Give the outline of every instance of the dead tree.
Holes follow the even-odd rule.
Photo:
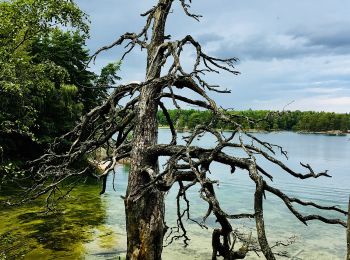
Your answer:
[[[275,157],[275,153],[287,154],[280,146],[265,142],[246,132],[237,122],[237,117],[218,107],[208,94],[212,91],[224,93],[230,93],[208,83],[205,79],[205,74],[226,71],[234,75],[238,74],[234,67],[237,58],[222,59],[210,56],[204,52],[201,45],[190,35],[174,42],[169,35],[164,35],[167,18],[174,3],[179,3],[186,15],[196,20],[200,19],[199,15],[190,13],[188,0],[159,0],[158,4],[142,15],[147,21],[140,33],[125,33],[113,43],[98,50],[92,59],[96,58],[99,53],[126,43],[126,51],[122,59],[137,46],[147,51],[147,68],[145,81],[118,86],[103,104],[89,112],[73,130],[57,140],[45,155],[31,163],[35,184],[27,189],[27,198],[33,199],[43,195],[50,201],[56,196],[62,197],[60,185],[71,179],[77,181],[87,175],[89,169],[76,170],[76,163],[87,154],[92,153],[101,146],[107,146],[109,166],[103,174],[98,176],[104,183],[102,193],[104,192],[107,174],[115,174],[114,169],[118,160],[129,157],[131,164],[125,201],[127,236],[127,259],[161,259],[163,243],[166,232],[170,233],[170,243],[176,239],[183,239],[185,244],[189,241],[184,220],[190,219],[190,199],[186,194],[191,187],[199,189],[201,198],[208,204],[208,210],[200,225],[205,225],[205,220],[212,214],[221,228],[215,229],[212,235],[212,260],[221,255],[225,259],[244,259],[250,250],[261,251],[268,260],[275,259],[275,247],[269,245],[265,231],[263,204],[265,193],[269,193],[281,199],[293,215],[306,225],[308,221],[317,220],[330,224],[347,225],[342,218],[329,219],[320,215],[303,215],[295,208],[295,204],[312,207],[346,215],[347,212],[334,206],[325,206],[291,197],[272,185],[273,176],[264,169],[256,159],[257,155],[280,167],[282,173],[301,179],[324,177],[330,177],[326,171],[318,173],[308,164],[301,164],[305,169],[305,173],[298,172],[290,168]],[[246,172],[256,187],[253,212],[232,214],[224,211],[221,207],[215,192],[216,180],[212,180],[208,174],[213,162],[229,165],[234,173],[236,167]],[[198,125],[186,140],[186,145],[177,145],[177,133],[163,101],[168,99],[179,109],[178,103],[182,102],[212,111],[212,122],[206,126]],[[172,188],[176,183],[179,187],[177,201],[177,229],[167,229],[164,202],[166,192]],[[255,219],[259,248],[252,245],[253,238],[242,234],[233,228],[232,220],[245,218]],[[158,133],[157,112],[160,107],[169,122],[172,138],[169,144],[157,144]],[[185,46],[192,47],[196,56],[191,71],[185,71],[180,59]],[[214,148],[204,148],[194,145],[193,141],[205,134],[212,134],[217,142]],[[235,129],[228,138],[214,128],[217,121],[229,122],[235,125]],[[244,157],[233,156],[225,153],[223,149],[228,147],[240,149],[246,153]],[[175,93],[179,88],[194,92],[199,98],[193,99]],[[158,161],[159,156],[168,156],[167,162],[163,169],[159,168]],[[244,245],[237,249],[238,242]],[[132,139],[127,137],[132,133]],[[185,206],[181,207],[181,200]]]

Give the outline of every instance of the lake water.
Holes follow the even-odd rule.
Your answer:
[[[88,183],[77,188],[61,206],[63,210],[59,215],[53,214],[47,215],[40,213],[39,202],[16,209],[0,211],[0,259],[6,256],[10,259],[114,259],[125,254],[126,246],[124,204],[120,196],[125,194],[128,172],[127,166],[119,166],[115,180],[115,192],[112,186],[112,177],[108,181],[107,191],[103,196],[98,196],[99,186],[93,183]],[[305,180],[294,179],[280,169],[265,162],[260,162],[274,177],[273,185],[283,190],[289,195],[294,195],[305,200],[312,200],[324,205],[337,205],[346,210],[350,191],[349,159],[350,155],[350,136],[305,135],[287,132],[276,132],[267,134],[254,134],[260,138],[282,146],[288,151],[289,160],[284,162],[294,169],[302,171],[299,162],[309,163],[317,170],[321,171],[327,169],[333,177]],[[310,222],[307,227],[301,223],[292,215],[281,201],[268,193],[264,203],[266,231],[271,244],[277,241],[285,241],[292,236],[296,236],[294,245],[282,249],[287,251],[296,259],[344,259],[346,252],[346,239],[345,228],[334,225],[329,225],[318,222]],[[228,213],[245,213],[252,212],[253,204],[254,185],[245,172],[238,170],[232,175],[228,168],[218,164],[213,164],[211,179],[221,180],[216,190],[223,207]],[[163,259],[211,259],[211,238],[212,230],[216,225],[213,219],[209,218],[207,222],[209,229],[202,229],[194,223],[186,222],[191,240],[188,247],[184,248],[181,240],[164,249]],[[191,217],[200,221],[207,211],[206,203],[199,198],[198,187],[194,186],[188,193],[191,203]],[[175,226],[176,189],[168,193],[166,204],[167,226]],[[234,228],[255,234],[253,220],[231,222]],[[159,129],[159,142],[166,143],[171,139],[169,130]],[[206,136],[197,143],[210,148],[215,140],[210,136]],[[326,216],[346,219],[342,214],[324,212]],[[300,210],[308,214],[321,212],[309,207]],[[231,149],[228,153],[242,155],[239,151]],[[252,252],[247,259],[259,259]],[[166,158],[161,158],[160,165],[164,164]]]

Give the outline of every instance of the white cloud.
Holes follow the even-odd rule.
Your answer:
[[[306,88],[299,91],[302,91],[307,93],[324,94],[332,94],[340,92],[345,90],[342,88],[323,88],[313,87],[311,88]]]
[[[192,34],[205,43],[203,48],[211,53],[216,53],[222,56],[238,56],[242,61],[237,66],[242,75],[235,77],[226,73],[208,77],[212,83],[216,83],[233,90],[232,95],[223,95],[211,94],[222,106],[240,109],[256,108],[281,109],[292,100],[297,100],[291,105],[291,109],[313,110],[348,111],[350,92],[350,56],[349,31],[350,17],[347,12],[350,8],[350,0],[333,0],[286,1],[274,0],[267,1],[255,0],[248,1],[228,0],[215,1],[209,0],[193,0],[193,11],[203,15],[200,24],[182,14],[178,4],[174,5],[174,12],[170,14],[167,32],[173,35],[172,39],[180,38],[187,34]],[[117,36],[127,31],[138,31],[142,28],[144,20],[139,14],[153,6],[156,1],[122,0],[107,0],[93,1],[77,0],[91,16],[92,24],[91,39],[87,45],[94,51],[103,45],[113,42]],[[123,64],[121,73],[124,81],[143,80],[145,68],[145,53],[136,52],[130,55]],[[119,48],[103,54],[97,60],[97,68],[102,67],[105,63],[117,60],[125,49]],[[183,60],[188,66],[192,58],[187,52]]]
[[[305,110],[311,110],[324,111],[333,112],[350,113],[350,96],[342,97],[332,97],[325,95],[327,96],[316,96],[295,101],[295,107],[298,107],[298,109]]]

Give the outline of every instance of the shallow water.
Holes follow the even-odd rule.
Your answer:
[[[1,209],[0,220],[0,259],[52,259],[56,258],[63,259],[78,259],[85,254],[86,250],[84,246],[94,235],[93,228],[103,225],[106,217],[106,213],[105,206],[98,194],[99,190],[99,185],[95,182],[80,185],[78,189],[74,190],[58,207],[56,212],[48,212],[44,206],[44,201],[40,200],[34,202],[20,207],[8,209]]]
[[[0,222],[0,259],[6,256],[10,259],[112,259],[125,255],[126,243],[123,200],[119,197],[125,194],[128,168],[119,166],[116,177],[116,193],[112,187],[112,179],[108,180],[107,193],[99,197],[99,185],[91,183],[79,186],[61,206],[64,211],[57,215],[46,215],[41,213],[40,202],[13,210],[1,211]],[[349,136],[344,137],[315,135],[303,135],[286,132],[265,134],[255,134],[265,140],[282,145],[288,150],[290,159],[286,163],[294,168],[302,170],[299,161],[309,163],[317,170],[328,169],[333,177],[302,181],[293,179],[274,166],[262,163],[274,176],[274,185],[291,195],[298,195],[301,199],[312,200],[325,205],[336,204],[346,210],[350,188],[350,176],[349,169],[350,145]],[[296,243],[284,249],[297,259],[344,259],[346,244],[345,231],[343,227],[328,225],[318,222],[312,222],[307,227],[300,223],[277,198],[268,194],[264,205],[267,234],[271,243],[285,240],[296,234]],[[217,188],[217,193],[225,210],[231,213],[246,213],[252,211],[254,186],[244,171],[237,171],[232,175],[226,167],[216,164],[212,168],[212,179],[220,179],[220,184]],[[209,230],[203,229],[190,222],[186,222],[191,242],[186,249],[180,240],[164,249],[163,259],[211,259],[211,231],[215,226],[214,219],[208,219],[207,223]],[[198,197],[198,187],[193,187],[188,196],[191,201],[191,217],[200,221],[206,211],[206,204]],[[168,194],[166,204],[167,226],[175,226],[175,205],[176,189]],[[234,221],[232,226],[254,234],[254,221]],[[168,130],[160,130],[160,143],[169,140],[170,134]],[[210,146],[214,143],[212,137],[206,135],[205,140],[198,141],[201,145]],[[318,211],[308,207],[302,211],[309,214]],[[258,259],[255,254],[250,254],[248,259]],[[238,150],[228,150],[229,153],[238,154]],[[345,218],[340,214],[330,214],[339,218]],[[160,164],[164,163],[166,158],[161,158]]]

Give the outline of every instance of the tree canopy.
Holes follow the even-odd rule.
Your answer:
[[[258,110],[247,110],[245,111],[227,111],[227,113],[237,117],[236,121],[245,129],[254,129],[267,131],[276,130],[297,131],[322,132],[338,130],[346,133],[350,128],[350,114],[340,114],[328,112],[320,112],[308,111],[304,112],[300,111],[284,111],[280,112],[276,111]],[[178,129],[194,129],[197,124],[208,124],[211,120],[211,115],[208,111],[192,110],[168,110],[171,119]],[[224,130],[231,130],[235,129],[235,125],[221,121],[215,122],[215,127]],[[158,120],[160,125],[168,126],[168,122],[165,115],[162,111],[158,111]],[[254,123],[247,119],[254,119]]]
[[[26,144],[46,144],[71,129],[83,114],[100,104],[108,96],[108,87],[115,83],[118,78],[116,71],[120,68],[120,63],[110,64],[103,69],[100,76],[88,70],[87,63],[90,57],[85,45],[89,26],[87,17],[74,2],[62,0],[58,1],[11,0],[0,2],[0,128],[1,136],[0,145],[4,151],[4,156],[8,157],[30,155],[22,151]],[[31,156],[39,155],[34,151]],[[34,145],[40,152],[41,148]],[[96,88],[96,82],[100,84]]]
[[[83,33],[79,36],[82,40],[87,36],[88,28],[85,14],[71,1],[43,1],[14,0],[10,1],[1,1],[0,6],[0,80],[1,102],[1,131],[14,131],[32,136],[34,138],[34,128],[38,126],[36,121],[40,106],[44,107],[45,98],[58,96],[58,92],[67,98],[63,102],[67,103],[67,110],[82,110],[68,99],[77,92],[74,86],[66,81],[69,76],[68,71],[44,54],[35,57],[42,47],[39,43],[43,40],[52,40],[52,44],[58,44],[53,41],[59,36],[61,27],[69,27]],[[66,38],[70,37],[67,32]]]

